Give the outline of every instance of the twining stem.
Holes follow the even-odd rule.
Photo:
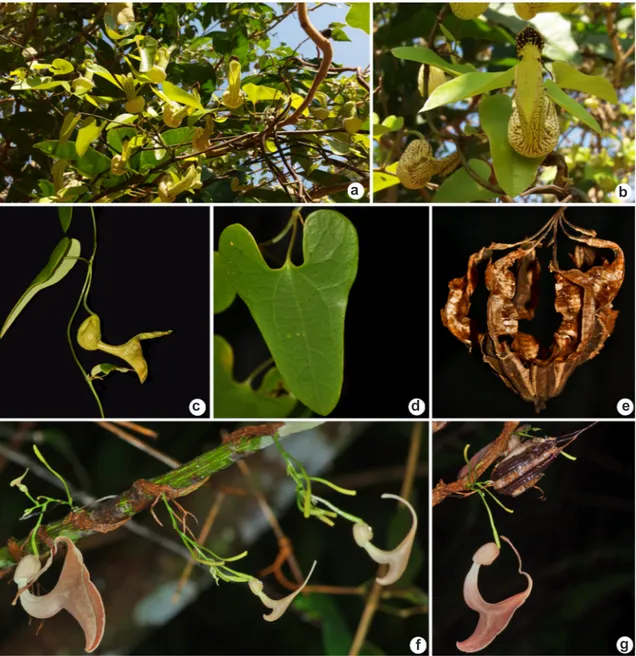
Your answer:
[[[103,533],[115,530],[137,514],[147,509],[162,495],[170,499],[185,496],[193,492],[206,482],[211,475],[229,467],[239,460],[273,444],[273,436],[281,425],[275,423],[239,429],[230,434],[221,446],[205,453],[177,468],[148,480],[136,480],[129,489],[92,507],[88,507],[70,513],[61,520],[47,524],[44,528],[48,537],[52,539],[63,534],[75,542],[81,538],[98,532]],[[17,564],[7,547],[0,549],[0,578]],[[25,554],[33,552],[25,539],[17,542]],[[46,550],[46,545],[41,541],[41,547]],[[278,436],[279,441],[285,436]]]
[[[85,281],[79,298],[67,326],[67,340],[74,360],[77,366],[80,370],[92,393],[98,405],[100,415],[101,419],[105,417],[103,407],[92,381],[84,369],[77,356],[73,343],[71,332],[73,323],[82,303],[89,314],[94,314],[89,308],[86,300],[92,281],[92,269],[97,247],[97,240],[96,221],[93,207],[91,210],[93,225],[93,251],[87,267],[87,271]]]

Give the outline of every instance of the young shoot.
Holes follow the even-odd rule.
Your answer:
[[[182,512],[181,517],[176,513],[164,493],[162,499],[170,517],[172,526],[177,533],[194,560],[208,568],[216,583],[221,579],[227,582],[236,582],[241,583],[250,581],[252,577],[246,574],[239,572],[228,567],[227,563],[236,561],[246,556],[249,552],[245,551],[235,556],[223,558],[198,542],[191,530],[187,525],[187,518],[188,512],[180,506],[178,506]]]
[[[340,487],[323,478],[309,476],[304,466],[283,448],[277,434],[273,434],[273,441],[286,462],[287,475],[291,477],[296,486],[296,496],[298,509],[302,511],[305,518],[315,517],[324,523],[330,526],[334,525],[333,519],[340,516],[354,523],[364,523],[361,519],[340,509],[332,503],[312,493],[312,483],[324,484],[342,495],[356,496],[356,491]],[[321,504],[324,508],[319,507]]]
[[[10,487],[16,487],[29,499],[33,506],[25,510],[21,518],[23,520],[27,519],[37,513],[38,517],[36,523],[30,534],[30,544],[32,553],[39,558],[39,552],[37,546],[37,533],[42,523],[44,515],[50,505],[68,505],[72,511],[74,508],[73,500],[67,484],[63,477],[50,466],[36,445],[33,445],[33,450],[36,456],[52,474],[60,480],[63,486],[67,496],[66,500],[59,499],[41,495],[34,498],[23,481],[29,471],[28,469],[19,477],[10,482]]]
[[[470,493],[478,493],[487,511],[495,543],[500,550],[501,546],[498,532],[496,528],[491,510],[487,502],[485,493],[488,493],[497,504],[503,508],[506,512],[513,513],[514,511],[506,507],[488,488],[492,485],[492,481],[480,481],[474,480],[474,469],[470,464],[468,457],[469,444],[466,444],[463,455],[465,462],[469,469],[467,487]]]

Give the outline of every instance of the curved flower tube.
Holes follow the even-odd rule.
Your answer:
[[[401,497],[391,494],[383,494],[381,498],[391,498],[399,501],[405,505],[411,513],[413,521],[411,529],[401,543],[394,549],[390,551],[385,551],[374,546],[371,542],[373,531],[371,527],[364,523],[356,523],[353,527],[353,533],[356,543],[367,551],[372,559],[379,564],[387,564],[389,568],[388,572],[382,577],[375,578],[378,583],[385,586],[395,583],[403,574],[408,564],[418,524],[417,514],[411,504]]]
[[[486,602],[481,595],[478,586],[478,573],[481,565],[489,566],[499,555],[499,549],[495,543],[487,543],[477,550],[473,556],[473,564],[466,577],[463,590],[464,600],[469,607],[479,613],[479,620],[474,632],[468,639],[456,643],[457,648],[466,653],[472,653],[482,650],[492,642],[508,625],[514,613],[526,600],[532,591],[533,581],[529,574],[522,571],[522,562],[518,552],[510,540],[505,537],[501,536],[511,547],[517,556],[519,563],[518,572],[526,577],[528,583],[526,590],[494,604]]]
[[[77,339],[78,344],[83,348],[90,351],[100,350],[125,360],[136,372],[141,383],[146,380],[148,373],[148,366],[142,351],[141,340],[153,339],[171,334],[173,331],[159,331],[140,333],[123,344],[114,346],[101,341],[101,323],[98,315],[93,314],[83,321],[78,330]]]
[[[252,593],[259,597],[259,598],[266,607],[272,609],[271,613],[262,615],[266,621],[272,622],[280,618],[287,609],[298,594],[303,590],[312,574],[318,561],[314,561],[310,571],[305,580],[299,588],[288,596],[278,600],[273,600],[263,592],[263,583],[259,579],[253,578],[249,580],[248,584]]]
[[[239,61],[235,59],[232,59],[229,64],[228,79],[228,89],[223,93],[222,102],[228,109],[236,109],[242,105],[244,101],[240,86],[241,66]]]
[[[90,575],[83,561],[82,553],[67,536],[59,536],[54,541],[50,556],[43,568],[37,556],[27,555],[21,560],[16,568],[14,579],[19,588],[14,605],[19,597],[22,606],[29,615],[38,619],[48,619],[63,609],[67,610],[81,626],[86,638],[85,651],[91,653],[98,647],[103,637],[105,626],[105,610],[100,593],[90,579]],[[39,596],[32,593],[29,588],[50,566],[61,542],[65,544],[67,548],[64,564],[57,583],[51,592]]]

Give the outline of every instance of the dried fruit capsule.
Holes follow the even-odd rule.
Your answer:
[[[513,112],[509,120],[508,129],[508,140],[514,150],[524,157],[534,158],[544,156],[553,151],[558,142],[560,131],[558,117],[554,103],[544,91],[539,103],[528,121],[514,103]]]
[[[417,139],[409,144],[400,158],[396,170],[396,174],[402,184],[409,189],[421,189],[430,180],[433,175],[439,174],[446,175],[456,168],[460,161],[458,153],[454,153],[444,158],[437,160],[433,157],[431,147],[425,139]]]

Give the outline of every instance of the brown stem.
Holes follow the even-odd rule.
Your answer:
[[[304,111],[312,101],[318,88],[327,75],[330,67],[333,55],[333,50],[330,40],[318,32],[309,19],[307,11],[307,3],[297,3],[297,8],[299,21],[302,28],[309,37],[323,54],[323,59],[312,85],[304,100],[294,112],[280,123],[278,127],[282,127],[296,123]]]
[[[518,426],[520,422],[505,422],[503,430],[476,466],[463,477],[451,483],[446,484],[441,480],[432,491],[432,505],[434,506],[444,500],[448,496],[466,491],[472,482],[476,481],[481,475],[495,460],[495,459],[507,449],[510,438]]]

